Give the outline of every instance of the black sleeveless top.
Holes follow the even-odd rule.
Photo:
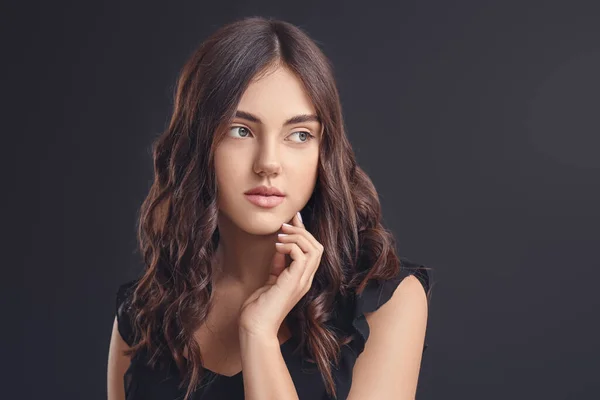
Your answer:
[[[340,362],[337,369],[333,365],[332,372],[336,388],[337,400],[346,399],[351,386],[353,368],[357,358],[363,350],[369,334],[369,328],[364,313],[375,311],[390,299],[395,289],[406,276],[415,275],[423,285],[429,302],[430,294],[430,277],[426,268],[400,256],[401,268],[400,273],[393,279],[384,281],[370,280],[361,296],[354,295],[337,314],[336,328],[344,333],[353,335],[353,341],[341,347]],[[124,376],[124,386],[127,400],[183,400],[187,387],[177,388],[180,381],[179,372],[174,361],[167,366],[151,368],[146,363],[147,356],[139,352],[132,360]],[[298,339],[293,336],[280,345],[281,352],[290,373],[300,400],[312,400],[329,399],[320,372],[314,363],[305,362],[296,350]],[[242,371],[232,376],[221,375],[205,368],[205,373],[201,385],[194,393],[191,400],[244,399],[243,376]],[[131,346],[133,342],[133,331],[128,306],[136,280],[122,284],[117,291],[116,313],[119,332],[126,343]],[[425,341],[423,352],[429,347]]]

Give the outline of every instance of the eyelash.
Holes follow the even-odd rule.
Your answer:
[[[306,141],[302,142],[295,142],[300,144],[307,143],[315,138],[316,137],[309,132],[307,131],[296,131],[291,134],[298,133],[304,133],[308,135],[308,139]],[[251,130],[243,126],[232,126],[231,128],[230,126],[230,131],[235,128],[243,128],[247,130],[251,133]]]

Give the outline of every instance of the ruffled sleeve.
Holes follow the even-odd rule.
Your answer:
[[[370,332],[369,326],[365,317],[365,313],[374,311],[378,309],[391,298],[395,290],[404,278],[410,275],[415,275],[423,286],[429,302],[430,295],[430,275],[425,266],[415,263],[404,257],[400,257],[401,268],[399,273],[395,278],[383,281],[373,280],[369,281],[361,295],[356,297],[352,326],[356,334],[356,340],[353,341],[355,351],[357,356],[363,351]],[[423,351],[427,349],[428,345],[425,341]]]
[[[118,288],[116,298],[116,315],[118,326],[118,331],[125,342],[131,347],[134,341],[133,326],[130,307],[131,305],[131,300],[134,288],[138,280],[133,280],[123,284]]]

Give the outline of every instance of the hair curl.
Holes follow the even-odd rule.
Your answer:
[[[345,298],[352,290],[359,296],[370,279],[389,279],[399,274],[400,266],[393,234],[382,226],[380,201],[371,180],[357,164],[354,153],[345,132],[339,95],[334,78],[332,65],[313,40],[300,28],[283,21],[260,17],[248,17],[221,27],[199,46],[181,70],[174,95],[174,109],[168,128],[153,142],[154,181],[140,209],[138,228],[139,248],[146,267],[134,290],[131,306],[136,337],[135,344],[125,353],[131,355],[143,350],[150,354],[149,365],[155,365],[161,354],[170,354],[181,372],[181,389],[187,385],[185,400],[195,391],[204,373],[200,351],[193,334],[203,322],[212,306],[212,259],[219,240],[217,221],[217,189],[213,161],[214,150],[231,122],[238,103],[250,81],[276,66],[286,67],[300,79],[315,107],[324,127],[315,189],[302,213],[306,228],[325,248],[322,259],[311,288],[290,312],[286,320],[300,340],[299,348],[309,361],[317,364],[329,395],[336,397],[330,359],[338,365],[342,346],[350,342],[352,337],[340,336],[328,323],[334,316],[332,310],[337,297]]]

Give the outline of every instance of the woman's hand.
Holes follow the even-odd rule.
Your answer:
[[[292,225],[282,225],[283,236],[277,237],[281,243],[275,243],[276,251],[273,260],[271,274],[266,284],[251,294],[241,307],[239,323],[240,334],[265,338],[277,338],[278,332],[283,321],[290,311],[309,290],[321,260],[323,246],[305,229],[298,212],[292,220]],[[292,262],[286,269],[286,254],[290,255]]]

